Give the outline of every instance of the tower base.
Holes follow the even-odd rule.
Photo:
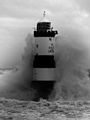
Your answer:
[[[36,95],[34,99],[36,101],[37,101],[41,98],[46,99],[48,100],[49,96],[51,93],[53,89],[55,82],[56,81],[32,81],[31,86],[32,88],[36,90]]]

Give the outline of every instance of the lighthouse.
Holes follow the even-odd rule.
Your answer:
[[[33,34],[35,41],[34,57],[33,62],[33,77],[32,84],[33,88],[35,88],[36,89],[38,93],[38,97],[44,98],[47,99],[53,87],[53,85],[55,81],[55,70],[56,66],[54,57],[55,53],[55,35],[59,33],[55,30],[54,31],[52,26],[51,28],[51,23],[50,21],[46,19],[46,14],[44,10],[43,17],[39,22],[38,21],[35,31],[34,29],[34,34]]]

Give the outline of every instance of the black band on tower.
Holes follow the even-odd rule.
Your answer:
[[[57,33],[57,31],[34,31],[34,37],[55,37],[55,36]]]
[[[54,58],[53,54],[52,56],[46,55],[38,55],[40,56],[35,56],[33,63],[33,67],[36,68],[55,68],[56,67]]]

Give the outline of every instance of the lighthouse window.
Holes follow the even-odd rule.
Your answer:
[[[49,38],[50,41],[53,39]]]
[[[54,46],[49,46],[49,48],[48,52],[50,53],[54,53]]]
[[[52,42],[51,45],[52,46],[54,46]]]
[[[38,44],[36,44],[37,49],[38,48]]]

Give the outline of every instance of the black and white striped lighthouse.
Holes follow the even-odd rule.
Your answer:
[[[43,94],[40,96],[46,98],[44,97],[48,91],[49,94],[50,90],[50,85],[51,87],[54,81],[55,83],[55,70],[56,66],[54,58],[55,52],[55,36],[58,32],[54,30],[53,29],[51,26],[51,22],[47,20],[46,21],[45,14],[45,10],[43,16],[42,20],[37,23],[37,27],[36,28],[34,31],[35,46],[33,65],[33,83],[34,87],[35,87],[39,90],[39,94],[41,90],[44,93],[40,93]]]

